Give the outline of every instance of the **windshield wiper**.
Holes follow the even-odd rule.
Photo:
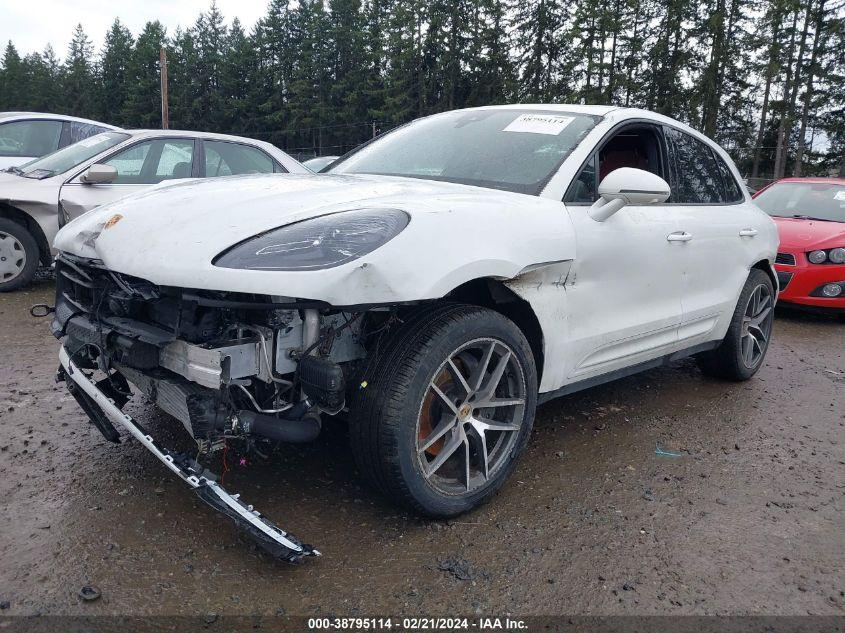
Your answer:
[[[5,170],[6,172],[15,174],[19,175],[23,175],[23,171],[20,167],[16,166],[10,166]]]

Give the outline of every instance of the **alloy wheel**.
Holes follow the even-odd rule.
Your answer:
[[[741,332],[741,352],[743,363],[750,369],[756,367],[761,361],[766,351],[771,334],[774,314],[771,290],[766,285],[761,284],[754,289],[749,298],[743,317]]]
[[[516,355],[508,345],[496,339],[477,339],[464,344],[452,352],[434,374],[426,390],[417,419],[417,456],[426,481],[443,494],[466,495],[485,485],[508,461],[522,429],[526,400],[526,387],[524,371]]]
[[[26,252],[23,245],[15,236],[8,233],[0,232],[0,281],[7,282],[12,280],[19,276],[24,269],[26,262]]]

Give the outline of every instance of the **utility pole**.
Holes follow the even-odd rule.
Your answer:
[[[374,120],[372,123],[372,138],[375,138],[376,136],[376,124]]]
[[[162,46],[160,49],[160,70],[161,92],[161,109],[162,129],[166,130],[169,129],[168,85],[166,49]]]

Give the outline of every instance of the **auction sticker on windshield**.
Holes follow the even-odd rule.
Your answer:
[[[522,114],[504,128],[504,132],[515,132],[530,133],[552,135],[558,135],[573,121],[573,117],[567,116],[544,114]]]
[[[79,145],[85,147],[91,147],[95,146],[100,143],[103,139],[97,135],[82,140],[78,142]]]

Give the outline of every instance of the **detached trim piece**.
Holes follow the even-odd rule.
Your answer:
[[[201,499],[233,520],[237,526],[243,529],[273,556],[294,563],[307,556],[319,556],[321,552],[302,542],[266,519],[250,505],[244,504],[237,494],[231,495],[215,481],[212,474],[200,468],[198,464],[186,456],[175,454],[159,446],[151,436],[130,416],[124,413],[70,360],[67,350],[62,345],[59,356],[60,362],[66,373],[66,380],[72,380],[75,386],[81,389],[111,422],[122,426],[160,460],[166,466],[196,491]]]

